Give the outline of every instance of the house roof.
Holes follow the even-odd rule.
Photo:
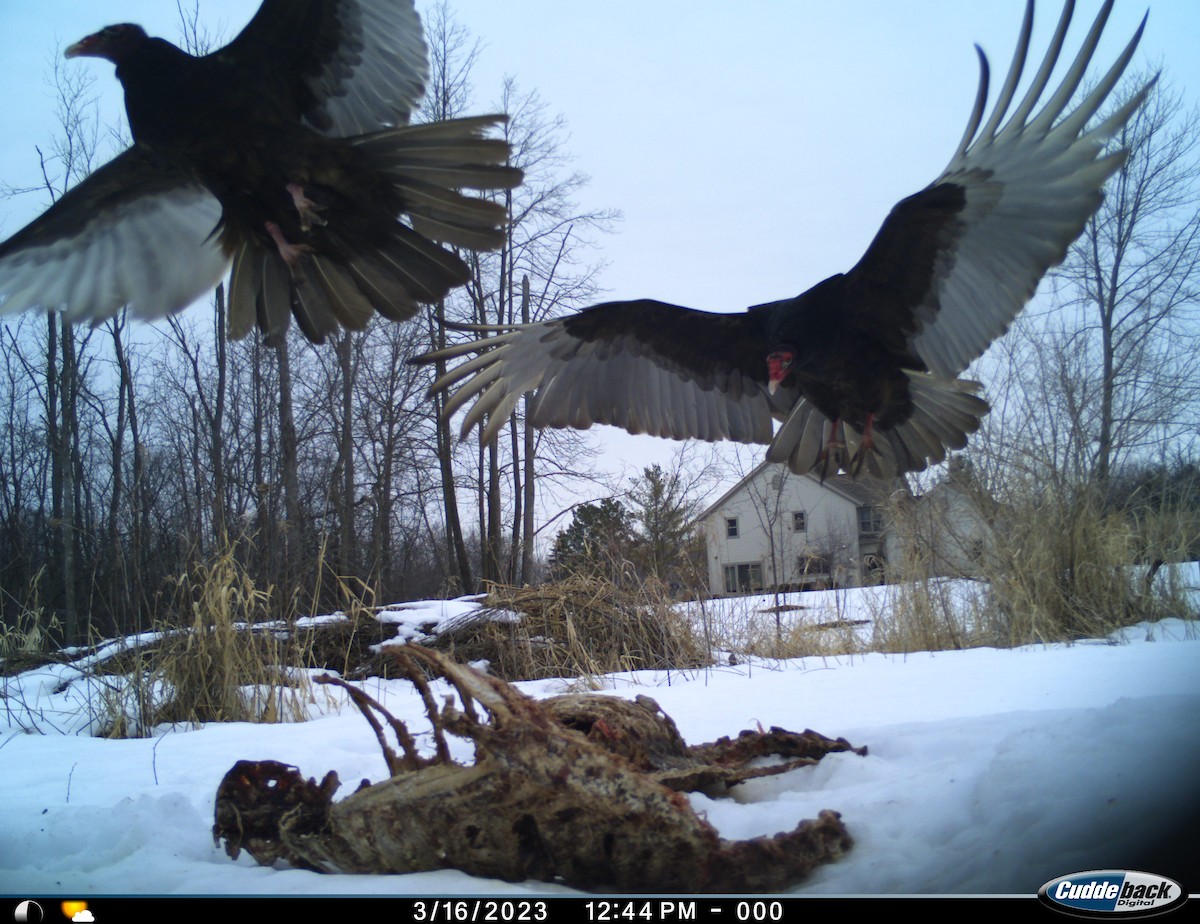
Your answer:
[[[823,480],[811,472],[799,477],[809,478],[823,488],[852,502],[857,506],[867,506],[879,500],[879,489],[841,474],[827,477]],[[741,491],[762,472],[769,467],[777,468],[790,475],[783,463],[773,463],[765,460],[757,466],[699,514],[696,519],[703,521],[726,504],[728,500]]]

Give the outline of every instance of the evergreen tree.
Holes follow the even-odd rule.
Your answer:
[[[639,529],[636,559],[643,573],[665,582],[691,586],[698,571],[697,550],[699,545],[694,524],[696,505],[691,498],[679,471],[668,472],[656,464],[644,469],[642,476],[635,479],[630,493],[633,520]]]
[[[557,580],[570,575],[607,576],[615,581],[619,579],[633,540],[632,519],[629,511],[620,501],[610,497],[595,503],[583,504],[575,510],[573,523],[557,535],[552,552],[552,573]]]

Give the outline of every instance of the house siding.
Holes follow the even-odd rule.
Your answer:
[[[848,496],[814,477],[793,475],[780,465],[762,465],[700,516],[706,535],[709,591],[715,595],[726,595],[725,567],[759,564],[765,588],[807,586],[854,585],[862,582],[864,556],[882,552],[884,536],[860,536],[858,510],[866,500]],[[738,519],[738,536],[729,538],[726,527],[728,518]],[[806,529],[795,530],[794,513],[803,511]],[[812,563],[825,561],[831,567],[814,572]],[[800,563],[806,559],[811,563],[807,569]]]

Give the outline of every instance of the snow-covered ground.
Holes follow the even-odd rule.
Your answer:
[[[1087,869],[1141,869],[1174,878],[1192,893],[1200,891],[1196,823],[1200,814],[1200,623],[1174,619],[1126,630],[1116,637],[1061,645],[769,661],[752,658],[697,671],[611,674],[604,684],[616,696],[646,693],[656,699],[691,744],[758,726],[816,731],[869,747],[869,755],[833,754],[813,767],[748,782],[721,800],[692,794],[692,803],[726,838],[741,839],[785,831],[827,807],[840,812],[856,844],[842,860],[820,868],[796,888],[798,895],[1031,894],[1052,877]],[[333,769],[346,782],[387,776],[378,744],[360,715],[330,687],[316,687],[310,722],[277,725],[217,724],[132,740],[103,740],[87,734],[100,686],[73,668],[53,665],[0,683],[0,894],[383,895],[576,895],[561,884],[483,880],[452,870],[397,876],[346,876],[258,866],[246,853],[234,862],[211,839],[217,783],[238,759],[279,759],[316,778]],[[403,638],[421,638],[446,620],[468,617],[477,604],[467,599],[396,606],[384,616]],[[424,727],[421,701],[405,681],[371,680],[366,689],[412,728]],[[538,698],[571,689],[573,680],[519,683],[521,690]],[[848,620],[864,614],[854,595],[843,594],[838,605]],[[455,755],[469,760],[470,746],[463,743]]]

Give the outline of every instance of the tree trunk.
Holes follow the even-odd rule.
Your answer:
[[[522,535],[524,493],[522,485],[523,473],[522,462],[523,443],[515,411],[510,416],[509,423],[512,472],[513,509],[512,522],[509,539],[509,552],[506,571],[507,583],[515,584],[518,578],[518,561],[517,550],[522,548],[521,533]]]
[[[498,583],[501,577],[500,552],[502,526],[501,517],[501,491],[497,442],[493,442],[487,447],[486,518],[486,541],[484,547],[483,580]]]
[[[210,451],[213,476],[213,497],[212,514],[214,535],[217,548],[221,548],[228,543],[228,518],[224,447],[224,420],[226,399],[228,362],[227,355],[227,342],[225,336],[225,319],[226,311],[223,282],[216,287],[214,303],[216,311],[215,322],[215,342],[217,353],[217,381],[214,408],[210,422]]]
[[[470,559],[465,545],[457,499],[452,459],[453,438],[449,421],[442,412],[447,396],[443,391],[434,395],[434,409],[437,453],[441,479],[442,503],[444,511],[449,552],[448,558],[455,563],[461,593],[470,593],[475,589]],[[445,327],[445,304],[440,300],[435,307],[436,323],[434,334],[436,349],[440,350],[446,348]],[[435,365],[435,374],[439,378],[447,372],[445,360],[438,360]]]
[[[260,550],[260,563],[265,565],[270,557],[269,550],[272,545],[268,542],[270,493],[267,477],[264,443],[267,421],[265,412],[264,387],[262,368],[265,353],[261,342],[256,340],[251,361],[253,396],[252,429],[254,447],[252,465],[255,494],[255,542]],[[260,573],[260,579],[266,576]]]
[[[339,518],[340,523],[339,554],[338,558],[342,574],[347,575],[354,573],[354,547],[355,474],[353,444],[353,373],[351,332],[347,329],[337,343],[337,354],[342,388],[341,401],[341,423],[339,439],[339,459],[342,478]]]
[[[57,312],[47,311],[47,339],[45,377],[46,383],[45,413],[46,417],[46,443],[50,466],[50,517],[49,522],[53,536],[50,552],[52,559],[61,577],[65,558],[64,543],[65,533],[63,515],[63,482],[59,391],[60,385],[58,333],[59,318]],[[60,612],[65,612],[65,581],[51,582],[52,591],[48,602]]]
[[[141,617],[150,615],[145,589],[147,538],[150,533],[151,504],[147,493],[145,477],[145,455],[142,443],[138,405],[135,397],[134,378],[122,343],[118,356],[121,386],[127,393],[128,423],[131,444],[132,483],[128,489],[132,507],[130,512],[129,567],[127,578],[133,609],[135,629],[140,630],[148,624]]]
[[[301,546],[301,513],[298,468],[298,451],[293,409],[293,400],[287,337],[283,335],[275,346],[278,360],[280,440],[280,466],[283,484],[285,520],[281,534],[283,552],[279,575],[274,583],[284,588],[292,588],[298,553]]]
[[[132,583],[130,579],[130,561],[123,553],[120,531],[118,527],[122,497],[125,491],[123,475],[125,433],[130,410],[129,406],[132,390],[128,388],[128,365],[125,359],[121,333],[125,315],[123,311],[110,325],[114,354],[119,369],[117,420],[112,434],[111,449],[112,486],[109,500],[108,519],[104,547],[109,560],[109,572],[114,578],[108,591],[112,598],[112,610],[116,631],[129,632],[128,618],[134,607]]]
[[[501,492],[497,436],[487,448],[486,529],[486,539],[484,545],[484,581],[499,582],[503,573],[501,565],[502,537]],[[511,314],[512,296],[512,256],[511,219],[506,230],[506,241],[500,252],[500,262],[496,324],[505,323],[506,309]],[[512,192],[505,190],[506,213],[512,218]],[[514,458],[514,467],[518,461]]]
[[[535,471],[536,433],[529,421],[529,409],[534,393],[528,391],[524,397],[526,416],[523,434],[524,440],[523,464],[524,468],[524,523],[521,547],[520,583],[530,585],[533,581],[533,564],[535,521]],[[525,274],[522,281],[522,323],[531,323],[531,310],[529,288],[529,277]]]
[[[61,484],[61,513],[59,522],[62,539],[61,571],[63,591],[64,634],[69,643],[79,640],[80,629],[76,604],[76,490],[74,445],[77,373],[73,334],[69,321],[62,317],[61,322],[61,376],[59,389],[60,407],[60,425],[58,429],[58,467]]]

